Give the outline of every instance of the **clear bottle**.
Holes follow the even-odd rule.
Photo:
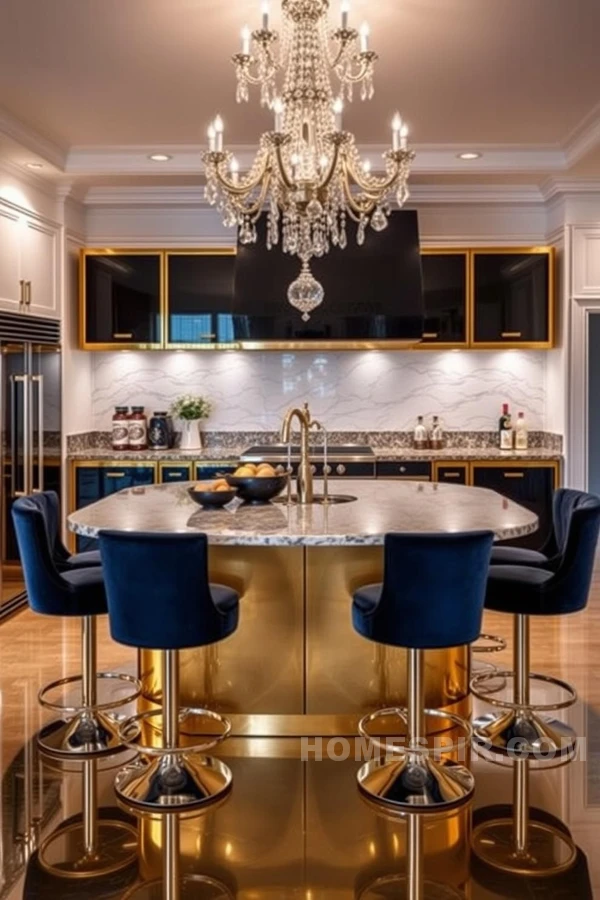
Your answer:
[[[515,429],[515,449],[520,450],[528,450],[528,429],[524,412],[519,412]]]
[[[414,449],[423,450],[428,448],[429,444],[427,429],[424,423],[424,416],[418,416],[417,424],[414,430],[413,441]]]
[[[502,408],[502,414],[499,421],[499,441],[501,450],[513,450],[513,433],[512,420],[509,410],[509,406],[506,402]]]
[[[112,418],[112,424],[111,445],[113,450],[120,451],[125,451],[129,449],[129,407],[117,406]]]
[[[444,432],[438,416],[433,416],[432,426],[430,436],[430,448],[434,450],[440,450],[444,448],[445,444]]]
[[[148,435],[147,418],[144,411],[144,407],[140,406],[134,406],[128,422],[129,436],[129,450],[136,451],[146,450],[148,446]]]

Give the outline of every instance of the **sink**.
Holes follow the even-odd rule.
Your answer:
[[[358,500],[355,496],[339,494],[330,494],[326,497],[322,494],[314,494],[312,504],[306,504],[309,505],[326,505],[330,504],[334,505],[339,504],[350,503]],[[285,494],[274,499],[275,503],[285,504],[289,501]],[[290,499],[292,504],[298,504],[298,496],[294,493]]]

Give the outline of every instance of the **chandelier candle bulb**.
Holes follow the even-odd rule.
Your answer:
[[[230,168],[232,180],[233,184],[237,184],[239,180],[239,164],[238,160],[233,156],[230,163]]]
[[[363,162],[363,172],[368,176],[371,172],[371,163],[368,159]]]
[[[273,108],[275,116],[275,132],[279,133],[283,131],[283,125],[284,105],[280,97],[275,99],[273,104]]]
[[[269,23],[270,5],[268,0],[263,0],[262,7],[262,28],[265,32],[269,30]]]
[[[207,132],[209,144],[209,152],[214,152],[216,148],[216,133],[213,123],[209,127]]]
[[[214,127],[216,138],[216,152],[223,152],[223,140],[224,124],[222,119],[219,114],[214,121]]]
[[[350,5],[349,0],[342,0],[341,9],[341,26],[343,30],[348,30],[349,17]]]
[[[407,149],[408,143],[408,138],[409,130],[407,125],[403,123],[400,133],[400,149],[404,151]]]
[[[400,135],[402,127],[402,120],[400,114],[396,113],[394,117],[392,122],[393,142],[392,141],[393,150],[396,151],[400,150]]]
[[[361,53],[367,53],[369,49],[369,42],[370,30],[369,26],[367,22],[362,24],[360,31],[360,49]]]
[[[335,125],[336,131],[341,132],[342,130],[342,122],[343,110],[344,106],[343,102],[340,97],[334,101],[333,108],[335,116]]]
[[[251,33],[249,28],[246,25],[242,30],[241,34],[242,38],[242,54],[246,56],[250,56],[250,45]]]

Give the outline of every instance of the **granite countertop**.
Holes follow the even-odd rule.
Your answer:
[[[374,448],[375,458],[381,461],[394,461],[398,460],[419,461],[516,460],[562,460],[561,452],[535,447],[525,451],[502,451],[497,447],[473,448],[452,447],[441,450],[417,450],[400,446],[399,448]],[[194,451],[183,451],[176,449],[165,451],[148,450],[144,451],[114,451],[110,449],[91,449],[69,453],[68,459],[75,461],[190,461],[237,461],[248,447],[212,447]],[[330,446],[330,455],[335,455],[335,446]]]
[[[344,481],[344,493],[356,497],[355,502],[326,506],[315,505],[303,506],[270,503],[263,506],[240,505],[235,511],[200,509],[189,496],[185,485],[160,485],[121,491],[69,515],[69,528],[79,534],[95,538],[102,529],[174,533],[199,532],[207,534],[210,544],[250,546],[358,546],[381,545],[387,532],[457,532],[483,529],[493,531],[498,539],[510,539],[534,532],[539,525],[535,514],[490,490],[456,485],[407,482],[362,481],[349,479]],[[321,482],[316,482],[316,491],[321,490]]]

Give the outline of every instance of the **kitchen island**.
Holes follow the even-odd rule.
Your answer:
[[[491,530],[499,541],[534,533],[538,524],[535,514],[490,490],[448,484],[343,480],[344,495],[354,498],[349,502],[302,506],[283,502],[257,506],[242,505],[234,511],[200,509],[189,496],[185,485],[158,485],[122,491],[73,513],[68,520],[72,532],[94,538],[102,529],[178,533],[197,531],[207,534],[210,545],[210,578],[233,587],[241,594],[240,625],[235,635],[218,645],[181,653],[181,704],[209,707],[231,716],[235,733],[256,735],[355,734],[357,721],[364,713],[383,706],[405,704],[405,651],[370,643],[353,632],[350,613],[351,595],[359,586],[382,579],[384,535],[390,532],[422,533]],[[464,713],[468,705],[469,659],[466,647],[426,653],[426,705]],[[158,653],[141,651],[140,667],[146,699],[158,699],[161,689]]]

